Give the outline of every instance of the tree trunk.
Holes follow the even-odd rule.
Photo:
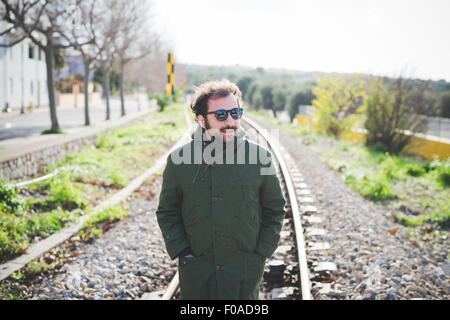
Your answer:
[[[109,82],[109,70],[105,67],[103,68],[104,74],[103,73],[104,79],[103,84],[105,99],[106,97],[106,120],[110,120],[110,111],[109,92],[110,85]]]
[[[85,106],[84,110],[85,120],[85,126],[89,126],[90,124],[89,111],[89,92],[88,88],[89,80],[89,73],[90,61],[85,58],[83,59],[84,63],[84,90]]]
[[[276,118],[277,117],[276,114],[276,110],[274,109],[272,109],[274,117]]]
[[[47,37],[47,41],[45,53],[46,55],[46,61],[47,81],[48,93],[50,113],[51,123],[51,131],[55,132],[60,130],[60,128],[57,117],[56,102],[55,96],[54,73],[54,49],[51,37]]]
[[[120,91],[121,109],[121,116],[125,116],[126,112],[125,114],[124,96],[124,73],[125,65],[122,61],[120,67],[121,68],[120,73]]]

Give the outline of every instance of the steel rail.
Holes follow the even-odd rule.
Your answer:
[[[303,229],[300,218],[300,213],[294,186],[287,166],[282,156],[271,137],[265,133],[257,123],[247,117],[244,117],[244,121],[246,122],[262,135],[271,148],[280,166],[284,178],[290,201],[297,245],[297,249],[299,262],[299,272],[301,283],[302,300],[312,300],[311,293],[311,288],[307,261],[305,240],[303,234]]]

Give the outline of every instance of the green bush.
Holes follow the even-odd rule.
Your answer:
[[[18,253],[24,252],[28,247],[30,242],[34,237],[39,236],[45,238],[60,230],[69,222],[73,221],[80,216],[81,211],[77,210],[70,212],[68,211],[55,210],[45,213],[35,213],[28,217],[24,214],[19,216],[8,214],[0,214],[0,260],[10,257]]]
[[[398,130],[410,130],[414,132],[422,132],[422,128],[424,124],[415,110],[413,101],[411,100],[413,88],[410,83],[400,77],[388,82],[380,78],[376,78],[370,83],[367,97],[364,102],[366,118],[364,126],[367,131],[366,138],[366,145],[370,146],[382,141],[387,147],[389,152],[399,154],[411,140],[412,136],[403,134]]]
[[[398,198],[398,195],[390,189],[388,181],[384,175],[374,175],[364,176],[362,180],[359,180],[353,176],[350,175],[346,177],[345,182],[353,187],[362,195],[369,198],[374,201],[380,201]]]
[[[164,111],[164,109],[169,103],[169,97],[163,94],[159,94],[161,95],[156,95],[155,97],[157,101],[157,105],[160,107],[160,112]]]
[[[62,172],[60,176],[57,176],[51,179],[49,183],[50,185],[49,194],[50,198],[46,202],[55,204],[55,206],[60,205],[66,209],[85,208],[86,204],[81,191],[77,189],[71,181],[69,174]]]
[[[7,185],[6,180],[0,179],[0,212],[11,213],[19,212],[23,211],[24,207],[24,203],[17,192],[16,189],[11,187]]]
[[[413,164],[408,164],[410,165],[406,165],[405,169],[406,169],[407,174],[411,175],[409,176],[417,177],[421,176],[426,173],[426,169],[421,166],[420,166]]]
[[[430,172],[440,168],[441,164],[441,162],[436,155],[435,157],[432,161],[428,160],[424,161],[422,165],[426,172]]]
[[[439,170],[438,177],[438,182],[441,187],[446,188],[450,187],[450,167],[448,163],[445,163],[447,164],[441,166],[438,170]]]
[[[28,247],[29,240],[26,231],[26,221],[21,217],[15,215],[7,214],[0,213],[0,261],[14,254],[25,251]]]
[[[387,146],[383,143],[379,141],[373,145],[369,146],[369,149],[374,152],[382,153],[386,153],[388,150]]]
[[[113,135],[110,133],[103,133],[105,134],[100,134],[96,142],[96,148],[99,149],[105,149],[109,151],[110,151],[115,148],[116,144]]]
[[[38,214],[34,214],[28,219],[26,229],[27,227],[27,234],[32,237],[39,236],[45,238],[57,231],[61,229],[65,221],[64,217],[68,215],[68,212],[64,211],[57,210],[53,210],[53,211],[45,213]]]

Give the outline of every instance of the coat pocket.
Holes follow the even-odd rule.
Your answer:
[[[212,273],[211,270],[211,264],[206,257],[194,257],[190,258],[179,258],[179,264],[178,268],[179,274],[179,279],[181,295],[181,299],[186,300],[190,300],[209,299],[208,280]]]

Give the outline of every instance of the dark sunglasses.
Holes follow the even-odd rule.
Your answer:
[[[228,117],[228,113],[230,114],[233,119],[237,120],[241,118],[243,114],[243,108],[234,108],[230,110],[225,110],[221,109],[216,111],[204,113],[206,114],[204,115],[214,113],[217,120],[220,121],[225,121]]]

